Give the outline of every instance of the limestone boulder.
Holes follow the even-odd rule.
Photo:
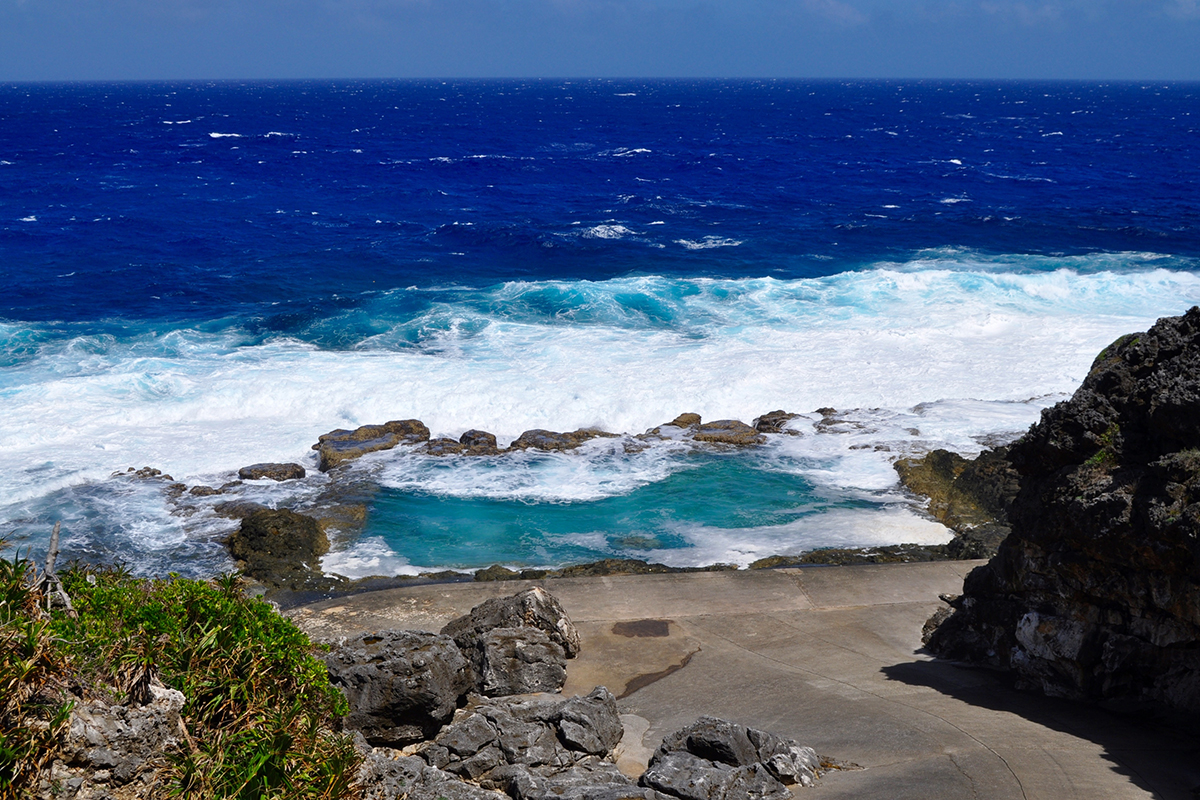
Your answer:
[[[490,599],[472,609],[468,614],[453,620],[443,627],[441,633],[450,636],[466,651],[476,650],[476,642],[484,632],[497,628],[534,627],[544,631],[550,639],[562,648],[567,658],[574,658],[579,652],[580,640],[578,631],[557,599],[540,587],[534,587],[508,597]]]

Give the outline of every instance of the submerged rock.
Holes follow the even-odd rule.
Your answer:
[[[952,602],[955,612],[931,633],[928,648],[941,655],[1015,670],[1026,683],[1053,695],[1161,704],[1185,711],[1200,711],[1200,468],[1200,307],[1178,317],[1161,319],[1147,333],[1124,336],[1100,354],[1074,397],[1042,412],[1042,420],[1011,448],[1010,457],[1021,477],[1021,489],[1009,512],[1012,530],[990,562],[967,576],[962,595]]]
[[[318,443],[311,448],[318,451],[320,456],[320,471],[325,472],[343,463],[371,452],[391,449],[401,444],[418,444],[431,438],[429,430],[419,419],[388,421],[381,425],[369,425],[360,427],[352,431],[340,429],[318,436]]]

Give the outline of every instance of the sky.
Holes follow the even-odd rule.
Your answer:
[[[0,81],[212,79],[536,77],[719,77],[1200,80],[1200,0],[599,0],[0,0]]]

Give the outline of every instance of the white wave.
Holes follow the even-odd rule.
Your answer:
[[[969,198],[961,197],[948,197],[938,201],[942,204],[952,205],[955,204],[968,202],[972,202]]]
[[[34,215],[30,215],[19,219],[19,221],[24,222],[36,222],[38,218]]]
[[[678,526],[677,531],[688,543],[690,547],[637,552],[638,556],[672,566],[689,566],[703,564],[730,563],[743,567],[758,559],[773,555],[794,555],[825,547],[870,547],[905,543],[925,545],[944,544],[953,537],[948,529],[901,506],[891,506],[874,509],[832,509],[817,515],[809,515],[782,525],[727,529],[707,526]]]
[[[207,135],[212,139],[229,138],[243,138],[243,134],[231,133],[227,133],[211,132]]]
[[[321,558],[321,568],[325,573],[339,575],[354,579],[372,576],[416,575],[429,568],[420,568],[412,566],[407,560],[397,554],[380,537],[363,537],[346,549],[332,551]]]
[[[742,241],[730,238],[709,235],[698,241],[683,239],[676,240],[676,243],[681,245],[689,250],[702,250],[723,247],[738,246],[744,243]]]
[[[841,416],[839,436],[816,435],[817,416],[798,423],[808,428],[763,453],[773,468],[800,474],[818,485],[888,492],[892,457],[937,446],[968,452],[1035,422],[1039,409],[1077,388],[1096,353],[1117,337],[1200,302],[1200,276],[1154,267],[1161,259],[1148,253],[1057,260],[1072,269],[1014,273],[1008,261],[943,250],[906,263],[808,280],[676,280],[643,276],[603,282],[516,282],[466,295],[466,303],[443,303],[352,350],[330,351],[287,338],[248,345],[242,332],[151,331],[130,340],[93,334],[61,342],[39,326],[6,321],[0,335],[6,366],[0,373],[0,508],[0,520],[20,516],[14,506],[134,466],[153,465],[184,481],[261,461],[289,461],[316,466],[310,446],[323,431],[394,419],[421,418],[434,430],[456,436],[468,428],[488,429],[506,441],[531,428],[566,430],[591,426],[635,434],[690,410],[706,418],[750,418],[775,408],[805,413],[824,406],[865,410]],[[484,459],[456,471],[388,462],[388,484],[453,495],[585,499],[626,492],[680,468],[669,453],[605,454],[608,439],[586,458],[520,456],[504,470],[489,470]],[[423,330],[415,347],[407,330]]]
[[[584,229],[580,235],[585,238],[610,239],[620,239],[630,235],[635,235],[634,231],[620,224],[601,224]]]

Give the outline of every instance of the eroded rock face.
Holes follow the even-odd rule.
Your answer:
[[[325,472],[343,463],[371,452],[391,449],[401,444],[417,444],[430,440],[430,430],[419,420],[411,420],[390,421],[380,425],[366,425],[352,431],[340,429],[321,435],[312,449],[317,450],[320,456],[320,471]]]
[[[243,519],[240,528],[229,537],[228,544],[231,554],[245,564],[244,570],[247,575],[268,583],[276,584],[296,576],[319,571],[319,558],[329,550],[329,540],[315,519],[289,510],[258,509],[249,512]]]
[[[656,751],[640,781],[642,785],[683,800],[786,800],[792,796],[787,785],[812,786],[817,776],[821,762],[814,751],[793,741],[717,718],[701,717],[697,722],[666,737]]]
[[[150,701],[144,705],[123,705],[92,701],[82,703],[73,710],[61,749],[62,757],[52,764],[48,778],[39,789],[37,796],[59,800],[69,798],[98,797],[156,798],[167,795],[166,756],[180,743],[180,712],[186,702],[182,692],[153,684],[149,688]]]
[[[479,655],[477,687],[484,696],[495,697],[531,693],[560,691],[566,679],[566,658],[563,648],[537,627],[494,628],[484,632],[478,641]]]
[[[556,789],[587,787],[589,779],[607,786],[622,786],[635,792],[631,796],[641,796],[630,780],[619,773],[611,762],[602,762],[620,741],[622,730],[614,696],[604,687],[596,687],[589,695],[565,700],[548,695],[529,695],[518,698],[487,699],[456,712],[453,722],[445,727],[434,740],[416,752],[429,766],[505,792],[515,798],[537,798],[555,796]]]
[[[1162,319],[1146,333],[1123,337],[1101,353],[1074,397],[1043,412],[1042,420],[1011,448],[1010,459],[1021,475],[1021,489],[1009,512],[1012,532],[991,561],[969,574],[954,614],[931,634],[929,648],[940,655],[1014,669],[1029,683],[1053,695],[1155,702],[1186,711],[1200,711],[1200,308],[1179,317]]]
[[[541,629],[557,644],[561,646],[567,658],[572,658],[579,653],[580,640],[578,632],[557,599],[540,587],[534,587],[509,597],[491,599],[473,608],[470,613],[452,621],[442,628],[441,634],[450,636],[465,650],[473,649],[475,640],[483,633],[496,628],[531,627]]]
[[[345,721],[348,728],[361,731],[370,744],[397,747],[431,738],[448,721],[474,683],[473,670],[451,638],[437,634],[415,631],[382,631],[357,636],[326,655],[324,659],[332,682],[343,690],[351,707]]]

